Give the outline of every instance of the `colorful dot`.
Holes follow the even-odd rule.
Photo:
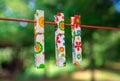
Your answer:
[[[63,32],[64,28],[64,21],[60,21],[59,26],[60,30],[62,30]]]
[[[81,55],[79,54],[77,54],[77,58],[80,59],[81,57]]]
[[[39,24],[41,28],[44,28],[44,17],[40,17],[39,20]]]
[[[75,62],[74,65],[79,66],[80,66],[80,63],[79,62]]]
[[[39,43],[41,42],[36,42],[36,48],[35,46],[36,50],[36,54],[38,54],[42,52],[43,48],[42,44]]]
[[[37,68],[45,68],[45,65],[44,64],[40,64]]]
[[[76,23],[79,23],[80,21],[80,19],[78,17],[76,20]]]
[[[60,52],[64,52],[64,47],[60,47]]]

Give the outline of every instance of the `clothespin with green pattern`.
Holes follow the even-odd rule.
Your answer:
[[[44,39],[44,11],[42,10],[36,10],[36,13],[34,14],[36,22],[34,26],[34,43],[35,41],[34,48],[34,52],[35,62],[35,66],[38,68],[44,68],[45,67],[44,63],[45,65],[45,55],[44,48],[45,50]]]

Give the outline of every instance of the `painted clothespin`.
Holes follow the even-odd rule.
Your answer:
[[[45,55],[44,48],[45,50],[44,39],[44,11],[42,10],[36,10],[36,13],[34,14],[36,22],[34,28],[34,37],[35,41],[34,50],[35,64],[36,67],[39,68],[44,68],[45,67],[44,63],[45,65]]]
[[[80,66],[82,63],[82,47],[81,38],[81,34],[80,21],[80,16],[78,15],[73,16],[75,17],[71,17],[71,24],[74,26],[71,26],[72,36],[72,54],[73,64],[77,66]]]
[[[64,14],[62,13],[58,13],[55,18],[55,23],[57,24],[55,30],[55,47],[56,51],[55,49],[56,53],[56,65],[59,66],[65,66],[66,64],[66,60],[65,47],[65,38],[64,25]]]

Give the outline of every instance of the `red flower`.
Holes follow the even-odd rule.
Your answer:
[[[79,24],[80,22],[80,16],[79,15],[75,15],[74,18],[74,24]]]
[[[77,48],[77,51],[81,50],[79,49],[83,47],[82,46],[81,42],[76,42],[75,46],[73,47]]]
[[[57,13],[57,16],[61,16],[61,13]]]
[[[62,35],[63,34],[58,34],[57,39],[57,43],[61,43],[60,39],[59,39]]]
[[[74,26],[77,28],[81,27],[80,26],[80,16],[79,15],[75,15],[74,18]]]

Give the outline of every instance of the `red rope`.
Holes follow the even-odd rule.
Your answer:
[[[112,30],[120,30],[120,28],[112,27],[98,26],[91,26],[85,25],[81,25],[81,28],[92,28],[99,29]],[[0,20],[12,21],[23,22],[36,23],[36,21],[34,20],[26,20],[22,19],[8,18],[0,18]],[[56,23],[54,22],[43,22],[46,24],[56,25]],[[65,24],[65,26],[74,26],[71,24]]]
[[[21,19],[9,18],[0,18],[0,20],[4,20],[11,21],[24,22],[28,22],[35,23],[37,21],[33,20],[27,20]]]
[[[85,25],[81,25],[82,28],[94,28],[99,29],[112,30],[120,30],[120,28],[111,27],[99,26],[91,26]]]

